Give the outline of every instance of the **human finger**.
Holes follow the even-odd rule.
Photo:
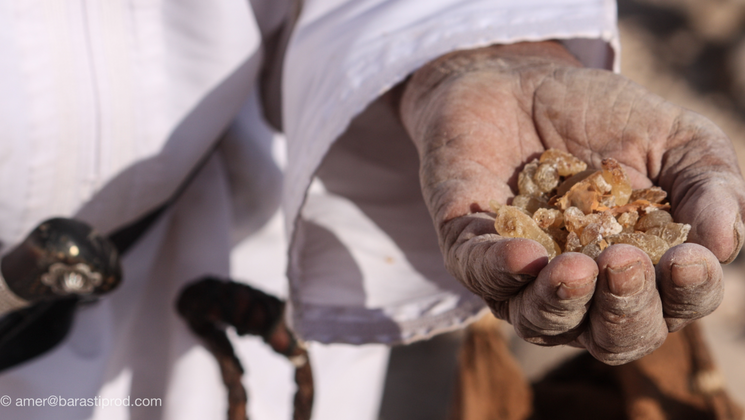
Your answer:
[[[643,251],[630,245],[618,244],[607,248],[597,259],[599,273],[597,285],[589,315],[589,326],[578,338],[579,342],[597,359],[607,364],[618,365],[638,359],[658,348],[664,341],[668,332],[663,316],[661,300],[656,288],[654,268],[650,259]]]
[[[724,293],[722,268],[715,255],[704,247],[696,244],[686,243],[673,248],[663,255],[656,267],[658,287],[662,302],[664,317],[670,332],[676,331],[693,321],[709,314],[715,310],[722,301]]]
[[[739,170],[735,154],[731,142],[721,130],[702,116],[684,111],[677,119],[674,132],[667,143],[669,147],[662,156],[659,178],[659,185],[669,192],[674,219],[678,222],[692,225],[687,241],[700,244],[712,251],[719,261],[726,263],[731,262],[737,255],[742,247],[745,236],[745,228],[742,221],[742,215],[745,208],[745,183]]]
[[[499,318],[507,320],[508,300],[519,293],[527,284],[535,279],[548,262],[548,257],[545,248],[535,241],[521,238],[504,238],[495,233],[493,217],[483,213],[477,213],[453,219],[443,225],[440,231],[441,246],[448,271],[474,293],[482,297]]]
[[[579,334],[595,289],[598,271],[595,261],[586,255],[578,253],[565,253],[556,257],[540,272],[535,280],[526,286],[519,295],[510,300],[509,311],[509,321],[513,325],[518,336],[529,342],[542,345],[554,345],[565,344],[575,339]]]

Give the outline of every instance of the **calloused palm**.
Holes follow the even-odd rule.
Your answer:
[[[559,43],[545,42],[491,47],[448,54],[424,66],[407,82],[401,101],[401,116],[420,154],[422,190],[437,229],[447,269],[474,292],[482,296],[498,317],[510,321],[523,339],[542,345],[569,344],[586,348],[598,359],[612,365],[635,360],[659,347],[670,332],[714,311],[721,301],[723,294],[721,263],[733,260],[742,245],[743,231],[741,215],[745,206],[745,187],[730,140],[706,118],[669,103],[623,77],[606,71],[583,68]],[[538,243],[525,239],[505,239],[496,234],[488,204],[491,199],[504,203],[515,195],[517,174],[524,164],[549,148],[566,150],[598,168],[602,158],[613,157],[624,166],[635,189],[658,184],[669,193],[674,220],[692,225],[688,243],[670,249],[655,267],[643,251],[628,245],[611,245],[595,261],[580,253],[565,253],[548,262],[546,252]]]

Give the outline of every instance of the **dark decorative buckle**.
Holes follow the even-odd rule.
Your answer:
[[[68,295],[72,294],[83,295],[91,294],[102,282],[102,275],[97,272],[92,272],[89,266],[83,263],[72,265],[57,262],[50,266],[48,272],[41,276],[42,283],[50,287],[55,294],[62,295]]]

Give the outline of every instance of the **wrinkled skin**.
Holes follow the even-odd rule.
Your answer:
[[[445,55],[419,69],[404,86],[400,104],[402,119],[419,152],[422,190],[438,233],[447,270],[485,300],[497,317],[508,320],[523,339],[541,345],[567,344],[585,348],[598,360],[615,365],[634,361],[659,347],[668,334],[714,311],[723,298],[721,263],[733,260],[742,245],[745,187],[730,140],[707,119],[667,102],[625,78],[607,71],[583,68],[559,43],[541,42],[488,47]],[[693,226],[687,243],[670,249],[655,268],[643,251],[628,245],[611,245],[595,261],[580,253],[565,253],[548,262],[546,251],[536,242],[526,239],[505,239],[496,234],[488,204],[490,199],[506,204],[515,194],[517,176],[523,165],[550,147],[566,150],[598,168],[603,157],[617,158],[628,173],[634,189],[658,185],[668,192],[675,220]]]

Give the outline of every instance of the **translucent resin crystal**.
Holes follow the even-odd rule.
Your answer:
[[[496,215],[495,226],[498,233],[506,237],[520,237],[535,240],[545,247],[551,259],[562,252],[581,252],[594,258],[614,244],[629,244],[642,249],[655,264],[669,248],[685,242],[691,226],[675,222],[669,212],[670,206],[665,201],[667,194],[659,186],[633,190],[628,177],[620,163],[612,158],[603,159],[599,170],[588,169],[586,164],[568,153],[550,148],[537,159],[525,165],[518,177],[518,195],[513,198],[511,206],[492,205]]]
[[[495,227],[497,231],[501,236],[513,238],[520,237],[534,240],[544,246],[548,252],[549,260],[561,253],[561,250],[556,242],[543,230],[539,227],[531,217],[527,215],[521,210],[513,206],[505,205],[496,210]]]

